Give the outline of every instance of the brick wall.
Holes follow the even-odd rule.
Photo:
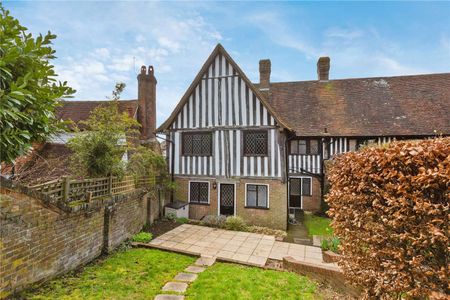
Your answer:
[[[218,196],[219,183],[232,183],[236,185],[236,215],[241,216],[248,224],[268,227],[285,230],[287,227],[287,187],[279,180],[271,179],[267,180],[263,179],[244,179],[232,180],[205,178],[176,177],[175,182],[177,187],[174,194],[174,200],[188,202],[189,181],[206,181],[210,182],[210,205],[200,204],[189,204],[189,217],[192,219],[200,219],[207,215],[218,215]],[[261,209],[245,208],[245,183],[254,183],[269,184],[269,209]],[[216,182],[218,188],[214,189],[213,182]]]
[[[312,196],[303,196],[303,210],[308,211],[316,212],[320,210],[321,210],[321,191],[320,182],[318,178],[312,177]]]
[[[108,199],[96,201],[77,207],[73,207],[71,211],[64,211],[57,207],[49,205],[38,199],[15,190],[2,187],[0,193],[0,299],[4,298],[14,292],[22,289],[33,283],[46,280],[75,268],[90,261],[101,254],[103,250],[111,250],[125,240],[139,231],[147,221],[151,212],[146,207],[157,199],[146,197],[142,190]]]

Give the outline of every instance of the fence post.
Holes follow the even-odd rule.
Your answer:
[[[63,201],[66,202],[69,200],[70,188],[70,178],[68,176],[64,176],[63,179]]]
[[[108,194],[111,195],[112,195],[113,178],[113,177],[112,173],[111,175],[110,173],[109,179]]]

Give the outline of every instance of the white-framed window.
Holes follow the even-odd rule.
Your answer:
[[[189,199],[189,203],[200,204],[209,204],[210,202],[210,183],[207,181],[190,181],[189,184],[189,193],[188,197]]]
[[[245,188],[246,186],[245,199],[245,207],[250,208],[269,208],[269,185],[265,184],[260,184],[246,183]]]

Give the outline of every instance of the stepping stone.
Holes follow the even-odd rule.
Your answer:
[[[188,266],[185,270],[185,272],[196,273],[200,273],[204,271],[205,269],[204,267],[194,266]]]
[[[162,291],[167,291],[180,293],[184,293],[186,290],[188,286],[187,283],[181,282],[167,282],[162,289]]]
[[[188,282],[192,282],[196,280],[198,276],[197,274],[187,273],[180,273],[175,276],[174,280],[179,281]]]
[[[160,294],[155,297],[154,300],[184,300],[185,297],[182,295],[170,295]]]
[[[195,263],[195,265],[200,266],[210,266],[214,264],[216,260],[216,258],[214,257],[201,256]]]

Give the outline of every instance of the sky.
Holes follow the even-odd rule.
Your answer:
[[[141,65],[153,65],[157,79],[157,121],[160,125],[170,114],[217,43],[221,43],[252,81],[259,82],[258,68],[260,59],[271,58],[272,66],[271,82],[284,81],[315,80],[317,59],[321,56],[331,56],[330,79],[405,75],[450,72],[450,2],[280,2],[204,2],[84,1],[75,2],[63,1],[3,1],[4,7],[34,34],[51,32],[57,35],[54,45],[57,57],[53,63],[61,81],[68,81],[69,85],[76,89],[75,100],[103,100],[110,96],[116,82],[124,82],[127,86],[121,99],[137,99],[137,74]]]

